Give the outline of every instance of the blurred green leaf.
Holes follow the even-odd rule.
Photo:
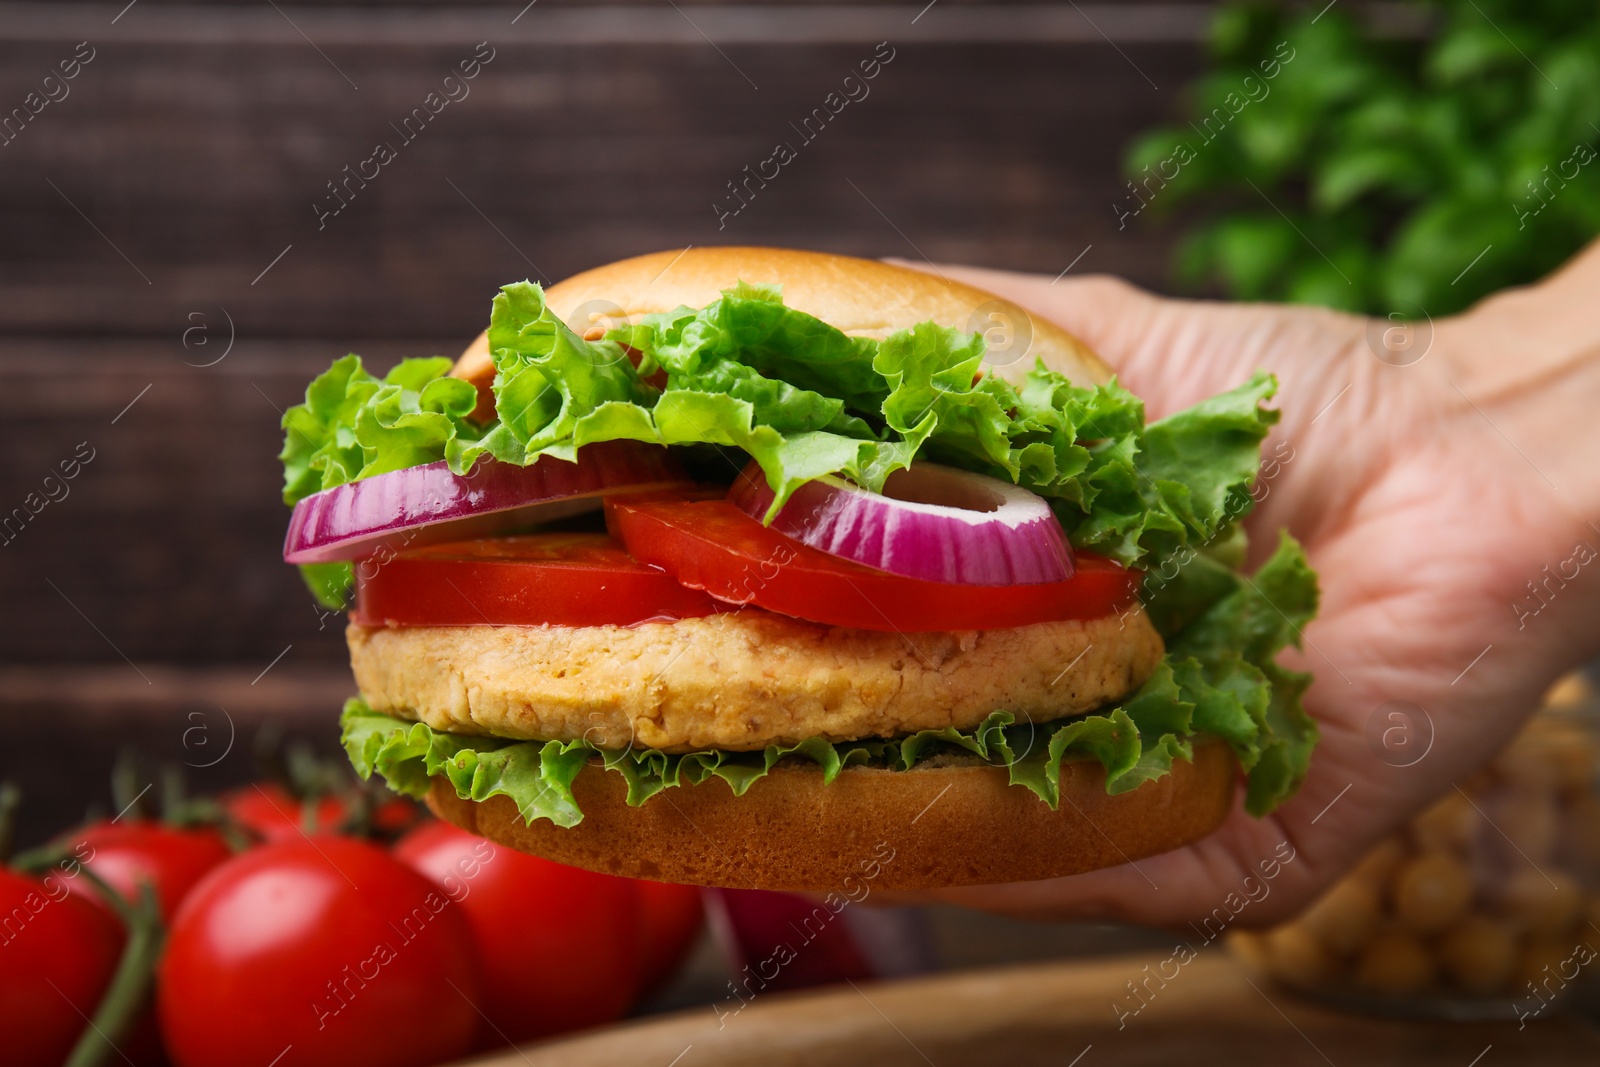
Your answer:
[[[1238,216],[1223,221],[1214,230],[1212,256],[1216,267],[1234,293],[1247,299],[1267,299],[1274,295],[1272,288],[1275,279],[1293,258],[1301,239],[1292,226],[1278,215]]]
[[[1406,196],[1426,191],[1428,174],[1412,152],[1397,146],[1359,149],[1332,161],[1313,178],[1311,201],[1314,207],[1330,212],[1339,210],[1370,191],[1391,191]]]
[[[1174,136],[1194,145],[1198,155],[1163,192],[1162,211],[1202,201],[1210,207],[1177,246],[1175,273],[1187,283],[1218,284],[1237,298],[1290,300],[1377,312],[1450,314],[1502,286],[1535,280],[1600,232],[1600,161],[1573,168],[1578,145],[1600,145],[1600,8],[1590,0],[1436,0],[1425,4],[1436,32],[1420,40],[1380,39],[1342,8],[1288,9],[1252,3],[1225,4],[1211,27],[1213,66],[1192,86],[1182,124],[1138,140],[1127,156],[1130,175],[1169,157]],[[1281,218],[1261,212],[1261,193],[1298,222],[1304,239]]]
[[[1482,19],[1455,26],[1440,37],[1429,54],[1424,69],[1432,80],[1448,85],[1485,74],[1498,67],[1523,63],[1513,43]]]
[[[1212,54],[1219,60],[1226,62],[1247,59],[1260,50],[1263,40],[1279,29],[1282,20],[1279,12],[1269,5],[1261,2],[1234,3],[1220,10],[1214,18],[1209,31],[1209,41]]]
[[[1308,261],[1299,268],[1292,278],[1284,298],[1293,303],[1318,305],[1351,311],[1361,311],[1363,303],[1362,295],[1349,278],[1329,263],[1317,258],[1314,262]]]
[[[1517,225],[1513,212],[1503,203],[1455,199],[1442,201],[1420,209],[1404,221],[1393,238],[1384,277],[1384,291],[1391,308],[1409,313],[1420,307],[1436,315],[1440,308],[1463,304],[1482,294],[1480,279],[1491,274],[1516,246]],[[1500,256],[1491,259],[1498,245]]]
[[[1237,130],[1238,142],[1243,155],[1266,180],[1274,180],[1290,168],[1303,151],[1313,132],[1313,125],[1294,116],[1263,108],[1241,116]]]

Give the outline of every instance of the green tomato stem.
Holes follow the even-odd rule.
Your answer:
[[[100,1067],[109,1061],[112,1053],[122,1056],[118,1046],[147,1002],[154,980],[154,970],[163,950],[166,934],[153,884],[141,881],[137,902],[131,903],[84,866],[79,873],[91,881],[125,925],[127,938],[119,964],[96,1011],[63,1067]]]
[[[21,801],[21,790],[13,781],[0,782],[0,866],[10,861],[15,845],[15,831],[16,813]]]

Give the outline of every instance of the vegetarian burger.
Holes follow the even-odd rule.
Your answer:
[[[829,255],[755,248],[705,248],[632,258],[552,285],[509,284],[494,298],[488,330],[460,359],[408,359],[377,378],[353,355],[337,360],[285,417],[286,501],[295,506],[284,553],[327,604],[351,607],[347,639],[359,694],[343,712],[344,744],[357,770],[422,797],[445,819],[507,845],[576,866],[636,877],[709,885],[828,890],[869,868],[878,887],[914,888],[1027,880],[1087,871],[1175,848],[1215,829],[1241,793],[1251,813],[1266,813],[1299,787],[1317,732],[1299,704],[1308,679],[1273,662],[1316,609],[1316,579],[1290,538],[1249,580],[1237,572],[1274,382],[1268,374],[1155,423],[1081,341],[989,293],[905,268]],[[988,351],[984,330],[1010,343]]]

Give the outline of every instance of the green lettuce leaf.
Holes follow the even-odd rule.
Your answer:
[[[1131,566],[1156,567],[1192,546],[1211,544],[1249,509],[1260,444],[1278,414],[1261,406],[1277,387],[1271,375],[1258,374],[1243,386],[1147,426],[1141,401],[1115,383],[1081,387],[1038,363],[1017,386],[983,371],[983,336],[925,322],[878,340],[854,337],[783,303],[777,287],[739,283],[707,307],[653,314],[591,342],[576,334],[547,307],[541,287],[526,281],[505,286],[493,300],[488,341],[495,368],[496,419],[484,428],[465,420],[476,400],[470,384],[446,377],[445,360],[406,360],[381,380],[366,373],[355,355],[339,360],[308,388],[306,401],[285,415],[285,499],[290,502],[331,485],[442,458],[463,474],[483,455],[524,466],[547,454],[570,461],[582,445],[621,438],[668,445],[713,445],[742,450],[760,465],[775,495],[769,521],[797,488],[818,477],[836,474],[874,491],[918,455],[1014,481],[1051,500],[1073,543]]]
[[[334,562],[330,563],[303,564],[298,567],[302,580],[320,604],[331,611],[338,611],[346,609],[349,589],[353,583],[353,568],[349,562]]]
[[[1276,653],[1287,646],[1302,647],[1302,630],[1316,614],[1320,597],[1316,576],[1298,543],[1283,532],[1277,552],[1251,577],[1239,575],[1236,587],[1184,630],[1169,648],[1169,655],[1189,657],[1198,665],[1214,696],[1211,716],[1196,716],[1196,727],[1226,738],[1250,776],[1246,808],[1256,815],[1272,809],[1301,785],[1319,732],[1301,700],[1312,679],[1308,673],[1290,671],[1276,664]],[[1252,733],[1239,716],[1246,713],[1256,726]]]
[[[445,459],[453,442],[476,439],[481,429],[465,419],[476,404],[476,391],[468,381],[445,377],[453,362],[444,357],[404,359],[380,379],[365,371],[360,357],[352,354],[338,360],[308,386],[305,401],[288,409],[281,421],[286,440],[279,456],[285,467],[284,500],[289,505],[316,492],[373,475]]]
[[[1054,808],[1059,805],[1062,762],[1093,759],[1106,769],[1106,791],[1119,795],[1170,772],[1174,760],[1192,758],[1195,740],[1210,734],[1228,743],[1247,773],[1247,809],[1260,816],[1296,791],[1305,774],[1317,730],[1299,702],[1309,677],[1282,669],[1272,661],[1316,611],[1317,583],[1298,544],[1286,536],[1274,556],[1251,579],[1240,575],[1185,630],[1151,678],[1120,704],[1093,714],[1041,724],[1019,722],[1011,712],[996,710],[975,728],[927,730],[896,739],[830,743],[818,738],[752,752],[709,750],[671,755],[654,749],[604,750],[580,741],[525,741],[451,734],[373,711],[358,697],[347,702],[342,719],[344,747],[363,778],[379,772],[395,790],[421,796],[434,776],[446,778],[461,798],[480,800],[497,795],[510,796],[527,822],[543,817],[563,827],[582,821],[570,784],[586,763],[621,775],[628,784],[628,803],[638,806],[664,790],[719,778],[740,796],[782,760],[801,759],[815,764],[829,783],[846,767],[862,765],[904,771],[937,757],[957,752],[1008,769],[1009,779]]]

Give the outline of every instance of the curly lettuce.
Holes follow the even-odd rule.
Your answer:
[[[622,775],[628,784],[628,803],[637,806],[666,789],[720,779],[739,796],[784,760],[809,760],[829,783],[845,768],[860,765],[905,771],[936,757],[956,752],[1007,769],[1011,783],[1028,789],[1054,809],[1059,803],[1061,765],[1067,761],[1094,760],[1105,769],[1107,792],[1121,794],[1170,772],[1174,759],[1192,760],[1194,742],[1207,734],[1228,743],[1247,775],[1246,810],[1265,815],[1299,788],[1318,732],[1300,702],[1310,676],[1279,668],[1274,658],[1285,646],[1300,644],[1300,630],[1317,610],[1317,582],[1299,545],[1285,534],[1277,551],[1251,579],[1239,574],[1174,640],[1165,659],[1140,689],[1116,705],[1093,714],[1041,724],[1019,722],[1011,712],[996,710],[974,729],[925,730],[902,738],[831,743],[818,737],[750,753],[714,749],[673,755],[653,749],[605,750],[583,741],[525,741],[451,734],[373,711],[358,697],[347,702],[341,721],[344,747],[360,775],[381,774],[393,789],[420,797],[433,777],[443,777],[463,800],[509,796],[527,823],[543,818],[567,828],[583,820],[571,784],[586,764]]]
[[[1261,441],[1279,416],[1261,405],[1277,388],[1268,374],[1165,419],[1146,425],[1142,402],[1115,382],[1081,387],[1039,363],[1016,385],[983,371],[984,340],[978,335],[925,322],[878,340],[851,336],[783,303],[777,287],[740,283],[704,309],[678,308],[586,341],[553,314],[538,285],[525,281],[503,287],[493,302],[488,340],[494,366],[495,420],[481,428],[466,418],[476,400],[470,384],[447,377],[448,360],[407,360],[379,380],[348,355],[310,385],[306,401],[285,415],[285,499],[290,503],[319,489],[410,465],[443,460],[463,474],[483,455],[524,466],[547,454],[570,461],[582,445],[621,438],[667,445],[715,445],[741,449],[759,463],[775,495],[769,519],[801,485],[824,475],[840,475],[873,491],[919,456],[1012,480],[1050,500],[1074,544],[1132,566],[1155,567],[1187,546],[1209,543],[1243,513],[1230,505],[1249,498]]]
[[[443,357],[404,359],[380,379],[366,371],[359,356],[352,353],[337,360],[308,386],[304,403],[291,407],[281,418],[286,440],[278,458],[284,463],[284,502],[291,505],[316,492],[375,475],[445,459],[451,445],[475,440],[483,431],[466,418],[476,404],[476,389],[464,380],[445,377],[453,362]]]

